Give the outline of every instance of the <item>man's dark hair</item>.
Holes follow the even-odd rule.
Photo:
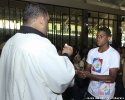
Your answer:
[[[48,13],[46,9],[40,4],[36,3],[31,3],[33,4],[28,5],[25,10],[24,12],[23,19],[23,23],[26,24],[32,22],[32,21],[37,19],[38,17],[42,15],[44,17],[46,17]]]
[[[106,35],[111,37],[111,32],[109,28],[105,27],[102,27],[97,30],[99,31],[104,31]]]

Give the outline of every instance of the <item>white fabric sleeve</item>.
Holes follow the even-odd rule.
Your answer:
[[[92,64],[92,55],[91,57],[92,53],[92,51],[91,49],[88,53],[86,61],[87,63]]]
[[[59,56],[54,46],[53,45],[49,45],[45,47],[38,56],[37,61],[39,68],[42,74],[42,76],[44,80],[47,85],[53,92],[58,93],[62,93],[66,90],[67,86],[68,88],[69,86],[74,84],[74,78],[73,80],[75,73],[74,67],[73,65],[70,61],[68,57],[64,56]]]
[[[118,52],[114,51],[110,54],[109,64],[110,68],[119,68],[120,66],[120,56]]]

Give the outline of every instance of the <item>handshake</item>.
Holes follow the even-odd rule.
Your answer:
[[[75,70],[76,74],[78,74],[79,77],[83,79],[87,78],[85,77],[90,78],[90,72],[89,71],[85,71]]]

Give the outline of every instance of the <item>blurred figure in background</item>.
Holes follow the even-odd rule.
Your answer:
[[[122,96],[124,100],[125,98],[125,63],[124,61],[123,70],[123,74],[122,79],[123,83],[123,87]]]
[[[117,49],[120,55],[120,67],[118,71],[118,76],[117,74],[118,78],[117,76],[117,82],[116,87],[117,85],[117,90],[116,93],[117,91],[117,96],[120,97],[122,97],[122,93],[124,88],[122,80],[123,74],[123,70],[125,59],[125,48],[123,46],[122,48],[120,47]]]
[[[80,71],[84,71],[85,63],[85,58],[83,54],[83,52],[78,52],[78,53],[74,58],[74,66],[76,71],[75,78],[75,83],[73,87],[73,94],[74,100],[83,100],[85,92],[86,92],[88,87],[89,81],[89,79],[83,79],[78,77],[77,73],[78,69]]]

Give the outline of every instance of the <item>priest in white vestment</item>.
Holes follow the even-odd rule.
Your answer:
[[[45,8],[42,5],[38,4],[30,4],[26,9],[23,16],[23,25],[17,33],[7,41],[2,51],[0,61],[0,100],[62,100],[62,95],[61,95],[68,87],[73,85],[74,83],[74,78],[75,72],[74,67],[70,61],[68,57],[72,55],[72,51],[73,51],[71,46],[67,46],[63,48],[62,55],[63,56],[59,56],[55,47],[46,37],[47,30],[49,17],[47,12]]]

